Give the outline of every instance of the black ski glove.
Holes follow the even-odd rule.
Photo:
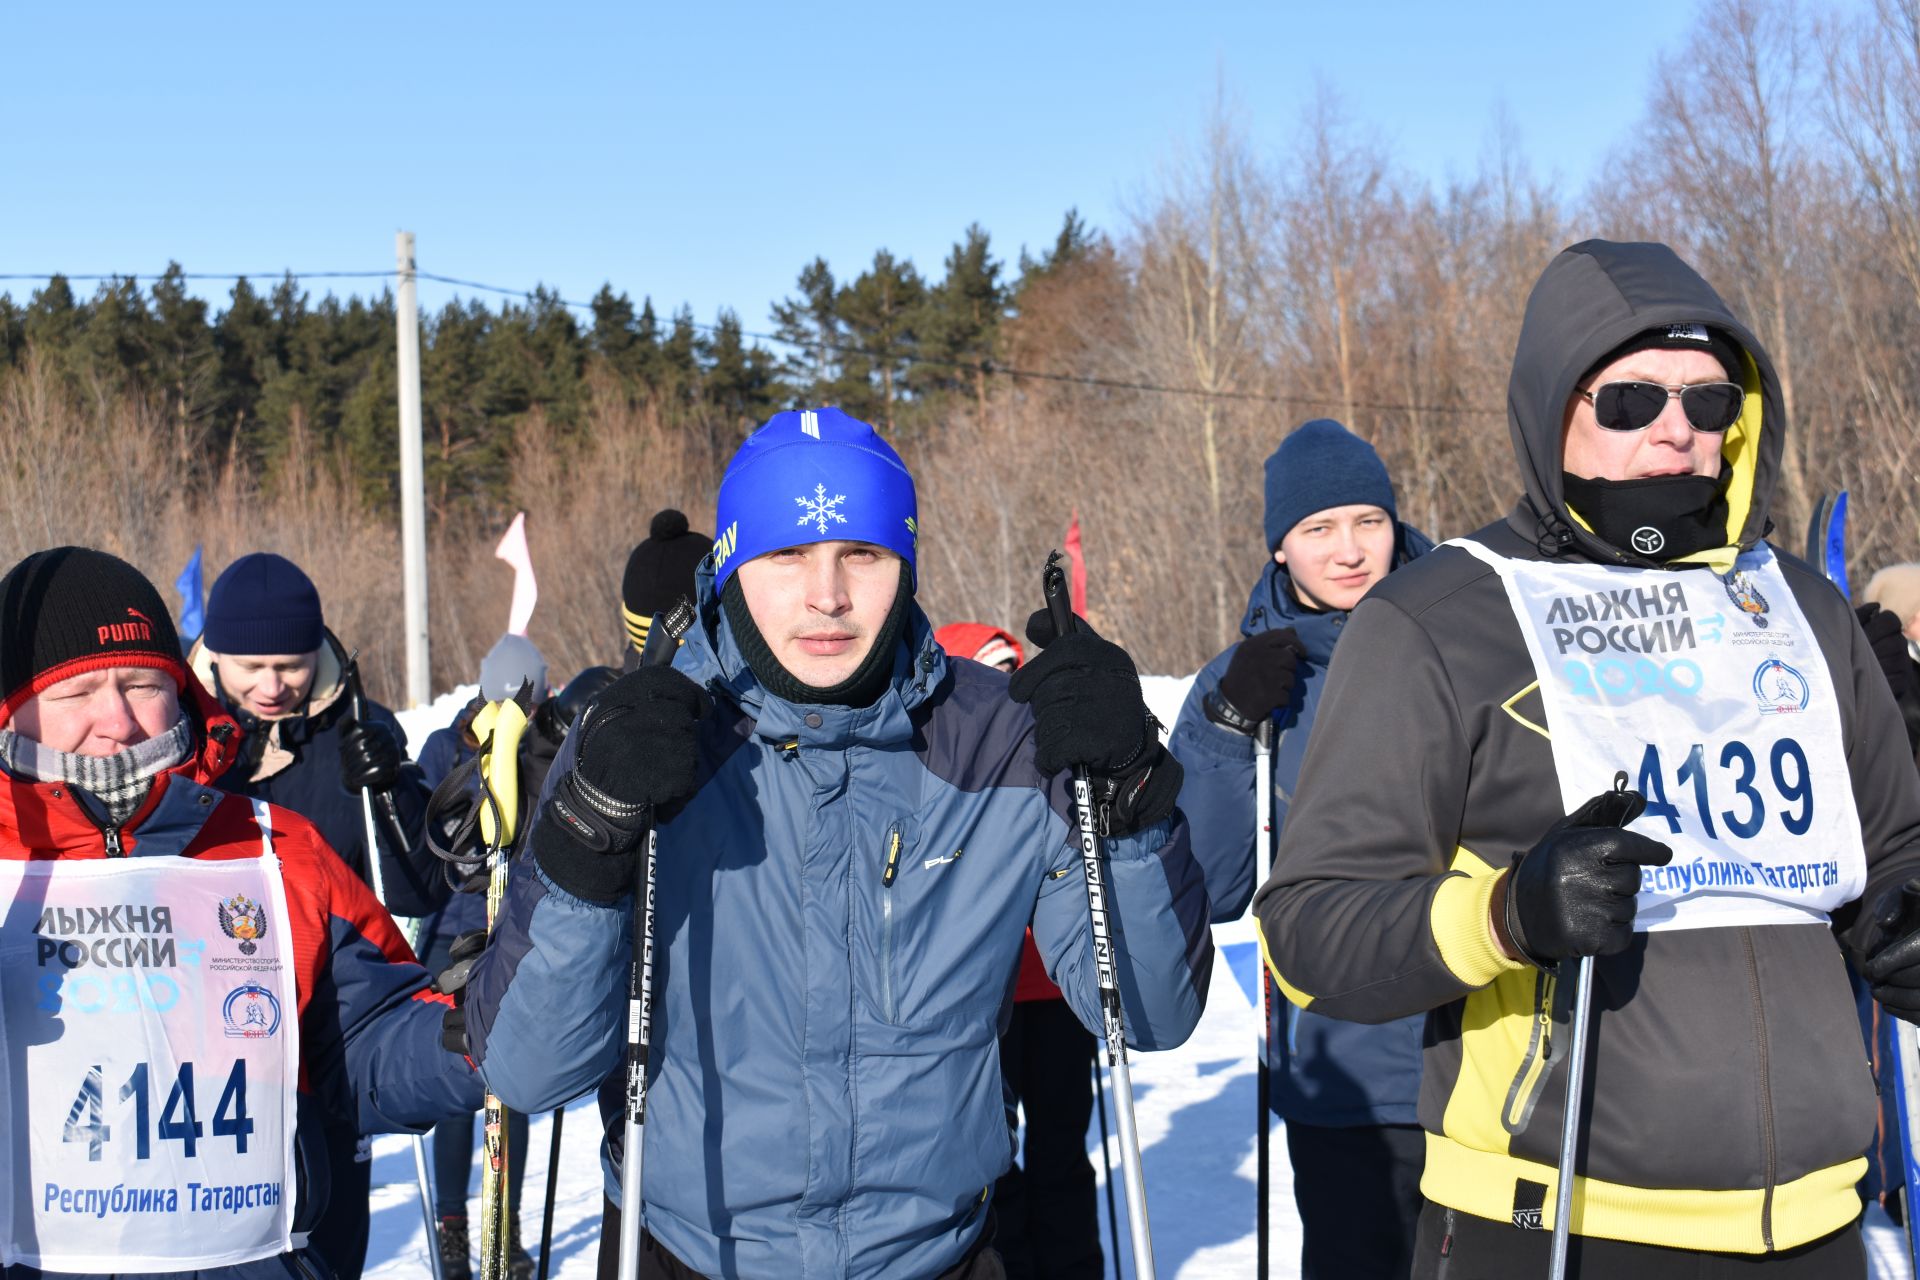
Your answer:
[[[1008,690],[1015,703],[1031,704],[1035,720],[1035,765],[1043,775],[1084,765],[1096,779],[1095,796],[1101,836],[1128,835],[1166,819],[1175,807],[1183,774],[1181,766],[1159,743],[1156,723],[1145,704],[1135,666],[1123,649],[1093,632],[1082,619],[1072,634],[1056,639],[1049,612],[1041,609],[1028,620],[1027,636],[1042,652],[1012,675]]]
[[[1256,634],[1242,642],[1235,650],[1214,696],[1204,699],[1203,707],[1209,720],[1235,732],[1250,735],[1278,709],[1290,704],[1297,681],[1299,664],[1306,658],[1306,650],[1293,627]]]
[[[1512,951],[1544,969],[1565,958],[1618,954],[1630,945],[1642,866],[1663,866],[1673,859],[1669,846],[1623,827],[1645,810],[1645,798],[1634,791],[1603,792],[1554,825],[1532,849],[1515,857],[1494,917],[1502,941]]]
[[[387,726],[377,721],[361,721],[346,719],[341,722],[340,754],[343,785],[350,791],[366,790],[383,791],[390,789],[396,780],[402,764],[402,754],[398,740]]]
[[[1920,881],[1909,881],[1905,886],[1885,892],[1876,903],[1874,916],[1878,940],[1859,971],[1871,986],[1873,998],[1894,1016],[1910,1023],[1920,1024]]]
[[[453,996],[453,1003],[443,1016],[441,1039],[444,1047],[452,1053],[471,1056],[466,1034],[464,1002],[471,969],[484,952],[489,940],[488,932],[483,929],[462,933],[455,938],[450,947],[448,967],[434,977],[431,988],[436,993]]]
[[[594,700],[591,712],[575,731],[581,736],[573,767],[561,778],[533,830],[532,845],[539,865],[563,890],[590,901],[611,903],[632,890],[635,878],[637,841],[651,813],[669,809],[693,795],[697,768],[697,726],[711,705],[704,691],[688,677],[666,666],[637,668],[612,683]]]

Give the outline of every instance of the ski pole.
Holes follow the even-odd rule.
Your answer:
[[[528,722],[531,687],[524,684],[515,699],[489,703],[473,721],[473,730],[481,742],[481,799],[480,824],[488,859],[487,930],[490,936],[497,923],[509,882],[509,862],[519,817],[519,744]],[[508,1280],[511,1231],[508,1186],[511,1158],[505,1105],[491,1090],[484,1099],[482,1132],[485,1161],[481,1184],[481,1280]]]
[[[1121,1280],[1120,1261],[1121,1254],[1111,1158],[1108,1145],[1108,1130],[1104,1084],[1097,1052],[1092,1057],[1092,1074],[1096,1092],[1101,1138],[1101,1148],[1109,1234],[1111,1246],[1111,1258],[1115,1280]]]
[[[1270,1061],[1273,1045],[1272,981],[1263,956],[1259,956],[1262,1025],[1257,1066],[1256,1087],[1258,1113],[1256,1273],[1259,1280],[1266,1280],[1270,1273],[1270,1146],[1271,1074]],[[1262,885],[1272,876],[1272,719],[1264,716],[1255,732],[1255,830],[1256,860]]]
[[[636,1280],[643,1217],[642,1186],[646,1077],[651,1035],[651,994],[653,966],[657,831],[649,816],[638,883],[635,887],[633,911],[634,956],[630,968],[625,1115],[622,1156],[622,1188],[618,1272],[620,1280]],[[669,665],[679,640],[694,622],[694,609],[683,597],[656,619],[650,631],[640,661],[642,666]]]
[[[412,1140],[415,1172],[425,1230],[432,1280],[442,1280],[442,1265],[438,1249],[437,1230],[424,1135],[414,1133]],[[379,838],[373,799],[369,789],[363,788],[360,793],[365,838],[374,894],[384,909],[386,905]],[[358,673],[357,654],[349,658],[347,680],[353,718],[364,724],[365,704]],[[417,945],[418,921],[409,920],[401,924],[401,930],[411,950]]]
[[[1594,967],[1593,956],[1582,956],[1577,960],[1571,1014],[1571,1040],[1567,1062],[1568,1075],[1558,1158],[1555,1217],[1549,1273],[1552,1280],[1565,1280],[1570,1242],[1570,1225],[1579,1131],[1579,1115],[1583,1102],[1585,1065],[1587,1060]],[[1625,797],[1628,775],[1624,770],[1615,775],[1614,793]],[[1625,826],[1625,810],[1616,825]]]
[[[1088,893],[1094,957],[1103,1013],[1109,1069],[1113,1084],[1115,1120],[1119,1132],[1135,1274],[1141,1280],[1154,1280],[1155,1272],[1141,1158],[1136,1127],[1113,942],[1108,919],[1100,840],[1095,824],[1090,770],[1082,766],[1074,767],[1072,781],[1080,846]],[[1043,569],[1043,590],[1057,637],[1066,637],[1075,627],[1066,579],[1057,552],[1051,552]]]
[[[548,1280],[556,1200],[557,1176],[562,1146],[562,1129],[565,1107],[553,1110],[549,1160],[543,1216],[538,1280]]]

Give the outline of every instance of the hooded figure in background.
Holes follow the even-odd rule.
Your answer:
[[[1396,572],[1355,609],[1335,657],[1269,881],[1254,906],[1276,985],[1303,1010],[1369,1023],[1428,1013],[1419,1117],[1427,1144],[1413,1276],[1539,1274],[1547,1268],[1555,1208],[1574,961],[1597,956],[1586,1103],[1571,1220],[1577,1276],[1865,1276],[1857,1191],[1876,1111],[1841,950],[1852,956],[1889,1013],[1920,1017],[1920,940],[1898,890],[1920,870],[1920,790],[1898,708],[1852,609],[1822,575],[1765,542],[1787,427],[1774,369],[1759,341],[1697,273],[1664,245],[1583,241],[1553,259],[1531,294],[1511,373],[1509,421],[1525,493],[1509,516]]]

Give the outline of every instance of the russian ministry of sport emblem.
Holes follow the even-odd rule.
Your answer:
[[[266,913],[262,905],[243,895],[237,895],[218,904],[218,921],[224,933],[238,942],[240,953],[251,957],[257,950],[256,941],[265,936],[267,929]]]

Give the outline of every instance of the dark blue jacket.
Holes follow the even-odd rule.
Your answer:
[[[343,683],[344,652],[329,632],[307,703],[300,714],[265,723],[234,707],[219,688],[212,654],[196,643],[188,663],[204,685],[246,732],[241,759],[217,784],[226,791],[270,802],[295,812],[317,827],[329,846],[363,883],[373,884],[361,793],[347,790],[341,782],[340,745],[343,722],[350,720],[350,702]],[[411,842],[409,849],[393,850],[384,836],[379,842],[385,905],[395,917],[428,915],[446,897],[437,866],[422,842],[428,788],[417,766],[406,763],[391,793]],[[368,717],[386,725],[406,752],[406,734],[390,711],[369,699]]]
[[[1425,1014],[1375,1026],[1343,1022],[1297,1008],[1276,994],[1269,1037],[1273,1108],[1284,1120],[1330,1127],[1416,1123]],[[1254,741],[1216,724],[1206,718],[1202,700],[1216,691],[1238,643],[1211,661],[1197,676],[1174,727],[1170,748],[1186,770],[1180,803],[1190,822],[1195,859],[1202,865],[1216,921],[1237,919],[1247,910],[1256,888]],[[1244,637],[1291,626],[1307,650],[1290,706],[1276,712],[1272,763],[1274,841],[1276,848],[1312,730],[1327,666],[1349,614],[1310,610],[1298,602],[1284,567],[1270,561],[1252,593],[1241,626]],[[1395,566],[1432,549],[1423,535],[1402,524]]]
[[[452,893],[438,910],[421,918],[416,950],[431,969],[454,939],[463,932],[486,928],[485,895],[481,893]],[[435,730],[428,736],[416,759],[430,793],[456,768],[474,756],[475,750],[467,744],[463,730],[478,704],[478,700],[463,707],[452,724]]]
[[[766,692],[752,676],[701,573],[702,616],[675,662],[713,695],[716,711],[702,723],[698,791],[659,831],[654,1011],[644,1186],[646,1227],[693,1269],[707,1276],[916,1280],[959,1263],[985,1225],[992,1186],[1012,1158],[996,1047],[1029,921],[1050,974],[1087,1027],[1102,1026],[1088,913],[1067,777],[1042,778],[1034,764],[1032,711],[1009,700],[1005,674],[945,658],[917,606],[888,691],[869,709],[793,705]],[[596,905],[561,891],[531,858],[518,861],[493,944],[475,968],[466,1007],[474,1057],[491,1087],[513,1108],[538,1113],[593,1089],[622,1059],[632,903]],[[1141,1048],[1173,1048],[1188,1037],[1200,1017],[1213,959],[1203,885],[1180,816],[1108,845],[1109,898],[1128,1039]],[[571,738],[553,773],[569,767]]]

